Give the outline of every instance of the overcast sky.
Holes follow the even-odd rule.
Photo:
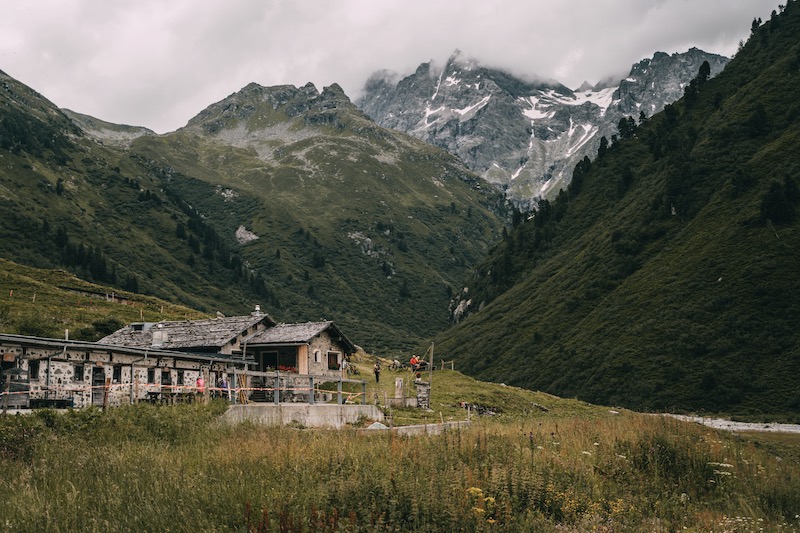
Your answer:
[[[552,78],[575,89],[584,79],[592,83],[611,74],[626,74],[632,64],[658,51],[683,52],[692,46],[727,56],[734,54],[741,39],[747,39],[753,17],[767,19],[779,0],[442,0],[0,0],[0,69],[44,95],[57,105],[111,122],[148,127],[159,133],[177,130],[207,106],[254,82],[267,86],[313,82],[319,90],[335,82],[355,101],[368,75],[383,68],[407,75],[424,61],[444,62],[456,48],[486,65],[500,67],[522,76]]]

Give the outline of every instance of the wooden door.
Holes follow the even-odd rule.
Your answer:
[[[101,407],[104,405],[106,390],[105,389],[105,369],[102,367],[92,367],[92,404]]]

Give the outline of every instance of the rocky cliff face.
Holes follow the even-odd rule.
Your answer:
[[[632,116],[637,119],[642,111],[649,117],[682,96],[684,87],[696,76],[703,61],[709,61],[712,76],[722,70],[729,59],[693,48],[685,53],[669,55],[661,52],[634,65],[626,79],[613,83],[600,83],[592,87],[586,84],[574,91],[555,81],[525,81],[504,72],[484,67],[456,52],[440,70],[427,63],[421,64],[414,74],[404,78],[387,71],[376,72],[366,83],[363,96],[355,103],[380,125],[405,132],[459,156],[468,167],[498,187],[506,190],[509,197],[524,208],[530,207],[535,198],[552,196],[568,184],[575,164],[585,156],[594,158],[602,135],[610,139],[616,132],[620,117]]]

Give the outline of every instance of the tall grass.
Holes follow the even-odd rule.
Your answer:
[[[102,412],[93,409],[61,416],[47,411],[28,416],[1,419],[0,468],[7,474],[0,478],[0,531],[545,531],[565,530],[589,531],[728,530],[757,524],[772,530],[797,530],[800,510],[800,465],[795,461],[781,461],[750,443],[709,429],[659,417],[624,414],[603,419],[572,418],[550,419],[531,417],[513,422],[479,421],[469,429],[438,436],[399,437],[385,431],[367,435],[354,430],[326,431],[220,425],[214,421],[221,405],[161,407],[141,405]]]

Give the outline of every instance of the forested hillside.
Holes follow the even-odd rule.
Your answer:
[[[710,81],[705,67],[685,90],[684,98],[642,124],[634,118],[621,122],[618,137],[604,141],[594,160],[585,159],[576,167],[571,185],[552,202],[542,201],[532,217],[517,216],[513,230],[507,233],[451,305],[457,325],[437,338],[437,353],[453,356],[475,376],[603,403],[650,409],[706,410],[739,414],[770,413],[797,417],[800,412],[800,223],[800,102],[796,97],[800,76],[800,6],[791,1],[768,21],[754,20],[751,37],[721,74]]]
[[[86,280],[179,303],[206,313],[246,314],[258,304],[278,321],[334,320],[358,344],[368,350],[399,353],[447,326],[447,303],[462,280],[485,254],[502,229],[504,199],[451,155],[402,134],[381,128],[364,117],[335,85],[319,94],[313,86],[265,88],[254,84],[209,107],[178,132],[157,136],[145,129],[115,125],[72,112],[64,113],[39,93],[0,72],[0,257],[28,266],[68,269]]]

